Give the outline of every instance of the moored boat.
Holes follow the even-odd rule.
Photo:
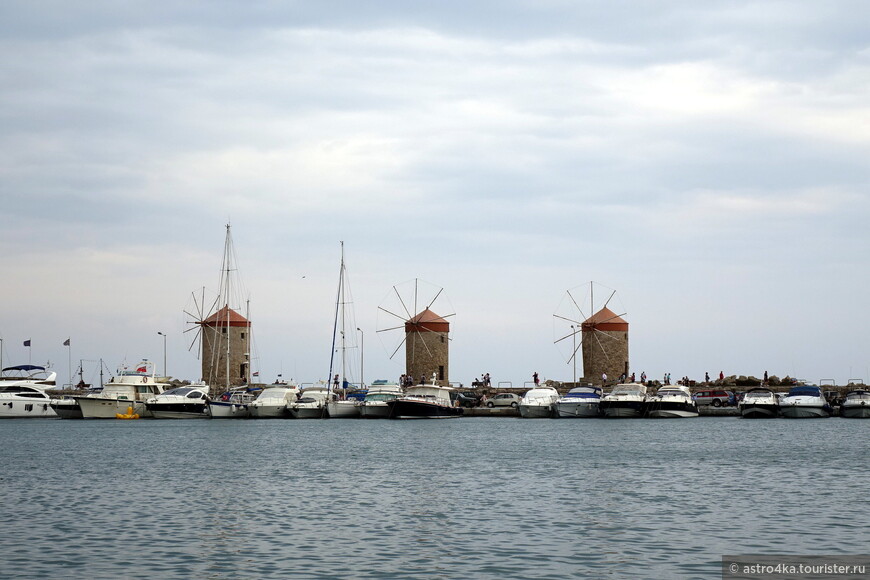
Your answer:
[[[449,394],[451,388],[434,384],[410,386],[404,395],[386,403],[390,408],[389,419],[434,419],[460,417],[463,412],[462,407],[457,407],[452,404]]]
[[[666,385],[658,389],[656,394],[648,398],[646,405],[646,415],[651,418],[690,418],[699,416],[697,404],[692,398],[690,390],[686,385]]]
[[[614,386],[611,392],[602,396],[599,406],[602,416],[609,418],[638,418],[643,416],[645,409],[647,389],[646,385],[635,383],[625,383]]]
[[[294,385],[290,386],[285,383],[280,386],[273,385],[263,390],[255,400],[248,405],[248,409],[252,418],[287,418],[286,410],[287,404],[297,400],[297,394],[300,390]]]
[[[774,418],[779,416],[779,401],[776,395],[772,390],[765,387],[756,387],[749,390],[745,393],[743,399],[737,404],[742,418]]]
[[[230,418],[248,418],[250,415],[249,405],[255,400],[257,391],[253,391],[247,388],[242,387],[223,393],[218,400],[208,400],[209,414],[213,419]]]
[[[556,402],[556,406],[557,416],[561,418],[590,418],[599,416],[599,405],[603,390],[599,387],[590,385],[588,386],[576,387],[571,389]]]
[[[363,418],[388,418],[390,412],[389,401],[394,400],[402,395],[402,387],[395,383],[390,383],[385,380],[375,380],[369,387],[364,399],[359,406],[360,416]]]
[[[150,415],[157,419],[200,419],[209,418],[208,399],[208,387],[204,384],[194,384],[186,386],[179,387],[168,390],[148,400],[145,404]]]
[[[826,418],[831,416],[831,407],[827,402],[820,388],[814,385],[802,385],[791,388],[787,395],[780,402],[780,411],[783,417],[788,418]]]
[[[302,389],[297,400],[287,404],[286,408],[292,418],[299,419],[317,419],[325,417],[326,409],[325,405],[327,401],[335,396],[324,383],[317,383],[319,384]]]
[[[521,418],[549,418],[554,415],[556,402],[559,400],[560,396],[557,390],[552,387],[541,386],[529,390],[523,396],[518,406]]]
[[[846,418],[870,418],[870,391],[863,389],[856,389],[848,392],[840,405],[840,416]]]
[[[125,366],[120,369],[117,376],[113,377],[106,383],[101,391],[89,394],[73,397],[81,410],[83,418],[95,418],[114,419],[118,413],[126,413],[128,407],[132,407],[134,413],[144,417],[151,417],[150,412],[146,409],[145,401],[164,392],[171,385],[162,377],[156,377],[153,363],[144,358],[141,362],[131,368]]]
[[[52,418],[58,416],[50,404],[50,396],[45,392],[47,388],[56,386],[56,373],[47,371],[45,367],[33,365],[20,365],[3,368],[0,374],[0,418]]]

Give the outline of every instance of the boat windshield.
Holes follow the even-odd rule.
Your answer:
[[[365,399],[366,402],[376,402],[389,401],[398,398],[398,395],[394,393],[371,393],[366,396]]]
[[[171,389],[164,392],[163,395],[168,395],[185,396],[192,391],[198,390],[191,387],[179,387],[177,388]]]
[[[790,389],[788,395],[789,397],[800,396],[806,396],[817,397],[821,396],[821,391],[819,387],[813,386],[800,386]]]

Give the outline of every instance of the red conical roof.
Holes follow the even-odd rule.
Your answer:
[[[423,330],[437,332],[449,332],[449,322],[437,314],[427,308],[418,314],[406,321],[405,326],[406,333],[410,332]]]
[[[628,323],[622,318],[606,307],[604,307],[598,312],[594,314],[582,323],[583,330],[588,331],[594,329],[606,331],[628,331]]]
[[[217,312],[199,324],[204,325],[219,327],[229,326],[234,327],[242,327],[249,326],[250,322],[244,317],[226,305]]]

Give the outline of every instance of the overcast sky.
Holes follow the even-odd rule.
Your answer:
[[[630,366],[649,375],[770,374],[820,380],[870,379],[868,239],[870,154],[870,5],[865,2],[529,1],[467,2],[204,2],[13,0],[0,4],[0,327],[4,365],[49,361],[66,381],[69,359],[104,360],[111,369],[149,357],[162,369],[164,331],[170,375],[198,380],[200,363],[188,349],[184,311],[197,288],[218,289],[225,224],[231,222],[240,273],[250,298],[255,344],[253,366],[268,383],[280,373],[304,383],[327,378],[341,246],[343,240],[357,326],[364,331],[365,381],[402,374],[401,355],[388,360],[395,337],[378,331],[378,306],[414,278],[443,291],[453,310],[449,379],[466,383],[482,373],[521,386],[536,371],[544,378],[570,380],[574,371],[557,345],[553,316],[570,288],[612,288],[630,326]],[[86,380],[94,380],[95,364],[85,362]]]

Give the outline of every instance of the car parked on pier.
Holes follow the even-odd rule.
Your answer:
[[[519,395],[512,393],[499,393],[489,398],[486,402],[486,406],[490,408],[497,407],[510,407],[517,408],[521,399]]]
[[[451,401],[456,405],[458,401],[458,406],[469,408],[480,406],[482,395],[472,391],[451,391],[450,394]]]
[[[699,406],[704,405],[710,405],[717,407],[737,404],[736,402],[734,394],[729,391],[723,390],[706,390],[704,391],[699,391],[693,395],[693,399]]]

